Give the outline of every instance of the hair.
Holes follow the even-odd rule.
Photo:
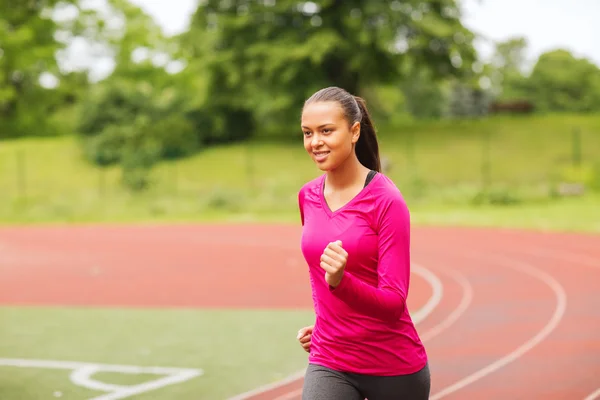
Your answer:
[[[360,163],[370,169],[381,173],[381,165],[379,151],[379,147],[376,132],[364,99],[353,95],[341,88],[333,86],[319,90],[305,101],[305,106],[311,103],[322,102],[337,102],[342,108],[344,115],[350,126],[356,122],[360,122],[360,135],[355,147],[355,153]]]

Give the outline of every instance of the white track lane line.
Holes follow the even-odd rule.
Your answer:
[[[585,400],[593,400],[600,399],[600,388],[598,389],[583,399]]]
[[[430,340],[441,333],[455,323],[469,307],[472,301],[473,295],[473,288],[467,279],[461,274],[455,271],[449,272],[449,274],[461,286],[463,295],[459,304],[447,317],[438,324],[428,330],[420,336],[422,341],[425,342]],[[302,389],[298,389],[282,395],[273,400],[290,400],[295,399],[302,394]]]
[[[411,272],[420,276],[428,282],[432,289],[432,294],[424,306],[412,313],[413,322],[417,324],[423,321],[426,317],[430,315],[440,302],[443,296],[443,285],[438,276],[426,268],[418,264],[412,263]],[[244,400],[248,398],[277,388],[288,384],[303,377],[305,373],[304,369],[288,376],[283,379],[269,384],[263,385],[249,391],[237,395],[227,400]]]
[[[452,278],[458,282],[462,289],[463,295],[459,304],[447,317],[438,324],[426,331],[420,335],[422,341],[427,342],[440,334],[456,322],[466,311],[472,302],[473,296],[473,288],[465,276],[453,270],[450,274]]]
[[[566,310],[567,300],[566,292],[560,283],[551,276],[541,270],[526,263],[498,256],[490,257],[488,254],[487,259],[492,261],[495,260],[499,263],[523,273],[531,276],[543,282],[554,292],[556,299],[556,304],[554,312],[550,319],[547,323],[535,336],[528,340],[512,352],[470,375],[443,389],[431,396],[429,400],[438,400],[459,390],[496,371],[519,358],[544,340],[558,325],[563,317]]]

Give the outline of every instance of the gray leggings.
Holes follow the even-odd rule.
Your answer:
[[[430,391],[430,373],[428,364],[418,372],[409,375],[389,376],[372,376],[341,372],[313,364],[309,364],[305,376],[302,396],[302,400],[428,400]]]

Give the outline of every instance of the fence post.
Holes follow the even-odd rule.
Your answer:
[[[105,195],[106,188],[105,169],[102,165],[99,169],[99,177],[98,175],[99,181],[98,180],[99,185],[99,189],[98,194],[99,192],[100,199],[104,199]]]
[[[482,183],[482,189],[483,193],[487,193],[489,189],[491,182],[491,164],[490,131],[486,129],[482,136],[482,161],[481,165]]]
[[[408,166],[407,166],[409,171],[416,171],[415,149],[414,136],[414,130],[409,130],[407,134],[406,154]],[[412,176],[413,180],[414,180],[416,172]]]
[[[575,126],[572,133],[572,158],[573,166],[577,166],[581,165],[582,160],[581,145],[581,132],[579,128]]]
[[[179,173],[178,166],[179,164],[177,160],[174,160],[171,164],[172,168],[171,173],[172,174],[170,178],[172,180],[173,186],[173,193],[178,193],[179,185],[179,180],[178,171]],[[168,167],[164,169],[168,171]]]
[[[407,169],[410,175],[408,181],[410,184],[411,195],[418,199],[422,195],[418,177],[419,177],[418,167],[417,163],[416,154],[416,150],[415,135],[414,130],[410,129],[407,133],[406,139],[406,143],[405,150],[406,148]]]
[[[19,149],[17,152],[16,162],[17,174],[17,184],[18,194],[20,198],[26,198],[26,192],[27,188],[26,183],[26,166],[25,153],[23,149]]]
[[[246,161],[246,170],[248,183],[250,191],[253,192],[254,188],[254,164],[252,146],[251,140],[246,139],[245,149]]]

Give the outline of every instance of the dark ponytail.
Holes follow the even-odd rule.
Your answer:
[[[356,154],[359,161],[366,167],[381,173],[381,166],[378,142],[375,129],[364,99],[354,96],[361,113],[360,128],[360,135],[355,148]]]
[[[339,103],[350,126],[356,122],[360,122],[360,135],[355,147],[355,152],[360,163],[367,168],[381,173],[381,166],[378,142],[375,129],[366,105],[365,100],[357,96],[354,96],[343,89],[336,87],[329,87],[320,90],[306,100],[305,105],[315,102],[319,102],[334,101]]]

